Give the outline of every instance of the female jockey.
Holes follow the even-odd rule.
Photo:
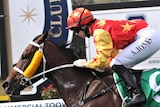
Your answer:
[[[95,47],[96,45],[96,53],[95,57],[91,60],[87,61],[83,59],[76,60],[73,64],[78,67],[83,67],[95,69],[103,69],[109,67],[111,67],[124,81],[128,88],[133,89],[132,94],[133,96],[130,102],[127,106],[131,106],[139,104],[145,102],[145,97],[135,79],[135,78],[129,71],[133,66],[145,60],[150,57],[156,52],[157,52],[160,47],[160,31],[159,31],[148,26],[148,25],[145,21],[140,19],[134,20],[116,20],[100,19],[102,20],[95,19],[91,12],[88,9],[84,8],[76,8],[68,17],[67,21],[68,25],[68,29],[72,30],[77,33],[77,35],[83,38],[93,36]],[[124,49],[120,52],[119,53],[119,49]]]

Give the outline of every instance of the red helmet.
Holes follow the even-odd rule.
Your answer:
[[[72,11],[72,12],[68,17],[67,21],[68,27],[67,28],[69,29],[74,27],[78,27],[78,26],[87,24],[91,21],[92,21],[94,17],[93,16],[91,12],[89,12],[91,11],[85,8],[76,8],[76,9]]]

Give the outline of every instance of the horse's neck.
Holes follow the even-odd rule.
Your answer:
[[[78,71],[74,69],[76,68],[72,68],[68,69],[65,69],[60,71],[55,74],[57,76],[55,76],[57,84],[57,87],[61,96],[67,101],[70,99],[77,98],[75,99],[79,99],[81,98],[85,88],[87,84],[87,82],[91,81],[92,79],[91,77],[86,74],[89,74],[84,72],[86,71]]]
[[[73,68],[65,68],[63,69],[57,70],[56,73],[54,70],[53,72],[55,72],[54,76],[52,76],[53,81],[54,80],[56,79],[57,84],[60,88],[60,90],[64,89],[65,91],[69,91],[73,89],[77,90],[82,87],[80,86],[84,84],[84,79],[88,78],[87,74],[86,76],[83,70],[81,69],[75,68],[77,69]],[[71,57],[66,55],[68,54],[61,51],[63,50],[59,48],[59,47],[48,41],[46,41],[45,44],[44,50],[44,54],[46,58],[47,62],[47,69],[48,69],[62,65],[68,64],[72,64],[74,60],[72,59],[74,58],[69,58]]]

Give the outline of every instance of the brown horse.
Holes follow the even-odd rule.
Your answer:
[[[90,69],[74,67],[72,64],[77,58],[73,51],[70,50],[70,48],[66,48],[63,46],[58,46],[53,43],[46,38],[51,34],[48,33],[37,36],[33,41],[32,44],[29,44],[22,54],[22,55],[16,65],[16,68],[20,69],[19,70],[15,69],[13,69],[9,74],[5,81],[4,80],[3,86],[6,91],[6,93],[10,94],[19,94],[19,90],[20,92],[27,84],[19,85],[21,80],[22,80],[23,74],[20,72],[25,70],[30,63],[35,52],[40,48],[42,48],[44,56],[46,60],[46,63],[45,70],[50,70],[51,68],[51,71],[45,73],[45,76],[53,81],[61,97],[65,102],[67,106],[68,107],[81,107],[79,106],[88,107],[121,107],[122,102],[117,90],[112,74],[113,73],[99,73]],[[33,77],[37,74],[43,71],[44,61],[42,61],[36,72],[36,73]],[[41,75],[31,79],[32,83],[33,82],[37,80],[43,76],[44,75]],[[67,67],[57,68],[55,67],[60,67],[63,65]],[[42,46],[38,46],[42,44],[44,43],[44,45]]]

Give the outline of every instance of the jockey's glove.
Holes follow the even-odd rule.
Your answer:
[[[77,59],[79,60],[75,60],[73,63],[74,66],[79,67],[86,67],[87,63],[86,59]]]
[[[89,68],[88,65],[87,61],[85,60],[87,59],[77,59],[79,60],[75,60],[73,63],[74,66],[79,67],[85,68]],[[104,72],[104,69],[96,68],[93,69],[97,71],[100,72]],[[94,68],[90,68],[92,69]]]

